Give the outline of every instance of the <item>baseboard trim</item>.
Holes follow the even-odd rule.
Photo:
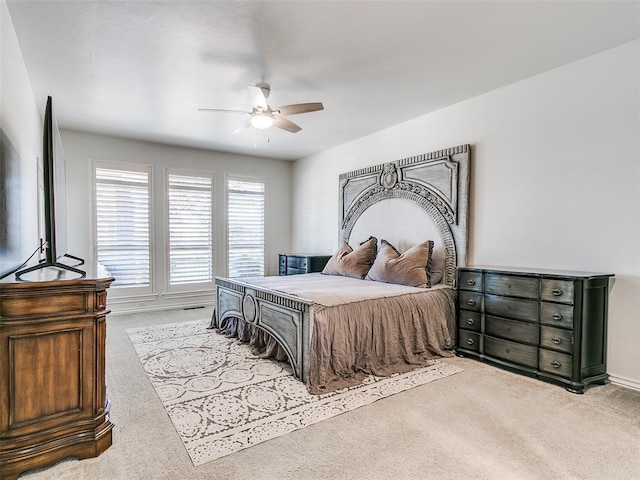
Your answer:
[[[640,391],[640,382],[627,378],[614,376],[610,375],[609,379],[611,383],[635,390]]]
[[[112,308],[110,317],[113,315],[150,312],[153,311],[160,311],[182,309],[190,309],[198,307],[209,307],[214,305],[211,301],[205,302],[199,301],[201,302],[183,302],[175,304],[150,306],[140,306],[132,305],[128,308],[124,307],[120,308]]]

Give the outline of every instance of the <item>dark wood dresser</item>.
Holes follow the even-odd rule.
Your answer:
[[[328,261],[331,257],[331,255],[318,255],[296,254],[279,254],[279,275],[291,275],[318,272],[321,272]]]
[[[86,278],[74,279],[75,274],[61,270],[32,272],[29,276],[35,276],[43,281],[14,281],[7,279],[0,282],[0,479],[13,480],[25,470],[49,466],[68,456],[86,458],[98,456],[111,445],[113,425],[109,418],[109,403],[106,392],[105,363],[107,289],[114,279],[97,266],[88,270]]]
[[[457,271],[458,299],[458,353],[561,385],[571,392],[582,393],[588,384],[607,382],[606,356],[608,297],[613,274],[551,271],[537,271],[525,269],[484,266],[480,267],[460,267]]]

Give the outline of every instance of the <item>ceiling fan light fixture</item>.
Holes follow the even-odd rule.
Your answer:
[[[260,113],[262,112],[253,114],[250,120],[252,126],[258,129],[266,129],[272,126],[274,122],[274,117],[266,113]]]

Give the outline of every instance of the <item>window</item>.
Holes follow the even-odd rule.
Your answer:
[[[110,165],[106,166],[96,164],[94,168],[95,220],[95,247],[97,260],[104,265],[115,279],[112,287],[151,287],[150,247],[150,167],[146,166],[140,167],[129,165],[121,168]]]
[[[212,208],[213,174],[180,174],[167,171],[168,225],[168,253],[169,263],[168,279],[171,286],[186,284],[213,282],[213,212]]]
[[[264,276],[265,250],[265,179],[257,179],[234,177],[228,176],[227,181],[227,233],[228,277],[251,276]]]

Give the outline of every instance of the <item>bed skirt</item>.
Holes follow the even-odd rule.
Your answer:
[[[231,338],[237,338],[240,342],[248,344],[251,348],[253,354],[262,358],[272,358],[279,361],[288,361],[288,357],[285,350],[282,347],[269,333],[246,322],[241,317],[227,317],[219,323],[214,312],[211,324],[211,328],[215,328],[217,332]]]

